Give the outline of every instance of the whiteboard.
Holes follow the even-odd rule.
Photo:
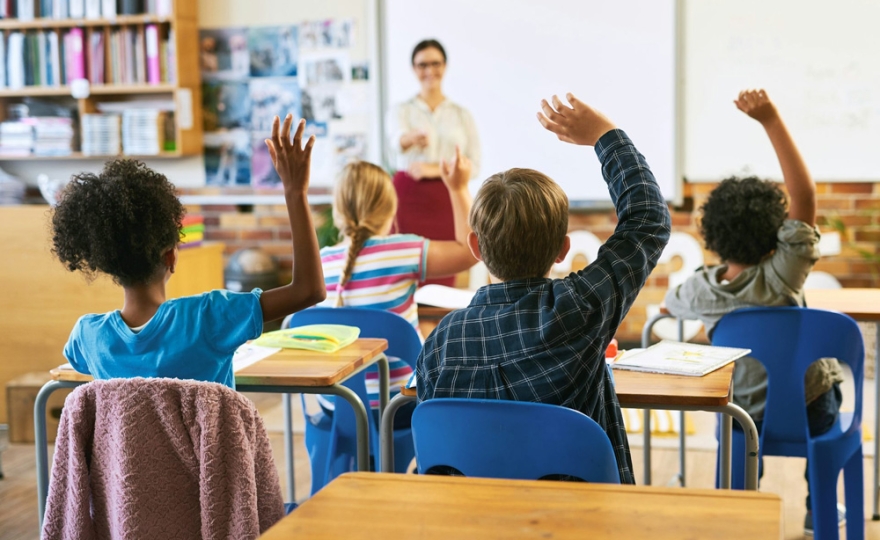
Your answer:
[[[612,2],[595,0],[384,0],[382,14],[385,97],[384,110],[415,95],[419,88],[411,67],[411,50],[421,39],[436,38],[446,47],[448,61],[444,85],[445,96],[468,109],[474,117],[482,144],[482,167],[477,182],[511,167],[535,168],[547,174],[563,187],[575,207],[580,202],[610,200],[593,148],[564,144],[542,128],[535,117],[542,99],[571,92],[603,112],[628,133],[648,161],[667,199],[675,198],[678,184],[675,173],[676,107],[676,13],[674,0],[621,0]]]
[[[759,124],[739,112],[731,102],[742,88],[764,87],[778,107],[816,181],[880,181],[880,30],[880,0],[687,0],[684,10],[685,38],[685,177],[690,181],[714,181],[733,175],[754,175],[781,180],[781,172],[771,146]]]

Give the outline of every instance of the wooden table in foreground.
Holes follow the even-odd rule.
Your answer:
[[[841,312],[860,322],[869,322],[874,323],[877,330],[875,341],[875,387],[874,462],[873,493],[873,508],[872,517],[874,521],[880,520],[880,375],[877,368],[880,358],[880,289],[855,288],[845,289],[815,289],[805,290],[806,301],[807,307]]]
[[[388,360],[383,353],[388,347],[386,339],[363,338],[334,353],[284,349],[235,373],[236,390],[244,392],[284,393],[285,453],[288,478],[288,500],[295,501],[293,470],[291,393],[334,394],[344,399],[353,407],[357,423],[358,455],[358,470],[369,470],[369,439],[368,408],[353,391],[341,384],[350,377],[374,363],[379,364],[380,396],[380,414],[388,404],[389,388]],[[40,390],[35,403],[35,437],[39,510],[41,524],[47,494],[49,477],[45,417],[46,404],[51,393],[60,388],[77,386],[93,380],[91,376],[81,374],[69,369],[54,369],[50,371],[54,380],[48,383]]]
[[[596,539],[648,538],[658,540],[692,538],[770,540],[783,538],[782,502],[777,495],[754,492],[705,490],[544,481],[522,481],[436,476],[363,473],[351,473],[339,477],[260,537],[265,540],[294,538],[325,539],[409,538],[432,539],[515,539],[519,538]]]
[[[621,407],[681,410],[697,410],[723,413],[723,419],[720,444],[721,452],[721,487],[730,487],[731,437],[731,419],[736,418],[744,428],[746,443],[746,489],[757,490],[758,476],[758,435],[754,423],[747,413],[730,401],[734,366],[731,364],[702,377],[692,377],[646,373],[619,370],[614,372],[615,388]],[[393,422],[396,411],[405,404],[416,399],[416,389],[402,387],[399,395],[392,399],[382,418],[380,429],[381,471],[393,472]]]

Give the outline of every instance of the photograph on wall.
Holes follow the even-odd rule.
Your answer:
[[[358,63],[352,64],[352,80],[361,80],[365,81],[369,79],[369,63],[367,62]]]
[[[199,31],[199,56],[200,68],[203,80],[244,80],[250,75],[250,56],[248,50],[248,30],[244,28],[226,28],[224,29],[204,29]]]
[[[339,91],[338,87],[330,86],[314,86],[301,89],[301,107],[302,117],[309,121],[314,122],[325,123],[334,120],[339,120],[343,118],[338,102],[337,95]]]
[[[256,27],[249,30],[248,45],[250,57],[250,75],[256,77],[283,77],[296,76],[299,52],[298,41],[298,26],[281,26],[277,27]]]
[[[302,49],[348,48],[352,46],[354,38],[354,19],[341,19],[337,20],[307,21],[300,24],[300,45]]]
[[[205,131],[216,131],[222,129],[247,128],[251,123],[251,112],[249,83],[245,81],[238,82],[226,81],[203,82],[203,122]]]
[[[245,128],[225,131],[204,133],[204,156],[207,184],[217,186],[246,186],[251,184],[251,140],[249,132]]]
[[[282,187],[280,179],[272,163],[268,148],[265,141],[266,137],[257,135],[253,135],[251,139],[251,184],[254,188],[267,189],[277,189]]]
[[[304,80],[304,86],[313,86],[327,84],[341,84],[351,79],[351,63],[348,54],[334,53],[336,54],[313,54],[300,58],[300,78]]]
[[[273,119],[277,115],[283,120],[288,113],[293,113],[295,121],[301,118],[300,97],[300,89],[296,78],[255,78],[250,81],[251,127],[253,134],[264,138],[268,137],[271,133]]]
[[[353,134],[337,134],[332,137],[334,153],[334,165],[337,170],[341,169],[347,164],[353,161],[366,159],[367,150],[366,135],[362,133],[355,133]]]

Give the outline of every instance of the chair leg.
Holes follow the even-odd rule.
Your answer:
[[[837,515],[837,481],[840,470],[829,470],[821,468],[821,460],[809,459],[810,493],[815,540],[839,540],[839,531]]]
[[[845,502],[847,509],[846,536],[847,540],[865,540],[864,493],[863,456],[860,447],[850,458],[844,467],[844,488]]]

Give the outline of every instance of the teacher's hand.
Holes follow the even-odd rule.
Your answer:
[[[456,146],[455,155],[451,161],[443,160],[440,166],[440,176],[449,191],[466,190],[471,176],[472,165],[469,159],[461,154],[460,147]]]
[[[408,174],[416,180],[420,180],[426,178],[436,178],[441,175],[440,166],[435,163],[413,162],[407,169]]]
[[[428,146],[429,142],[428,136],[425,132],[418,130],[412,130],[401,136],[400,142],[401,148],[405,151],[414,146],[420,149],[423,149]]]

